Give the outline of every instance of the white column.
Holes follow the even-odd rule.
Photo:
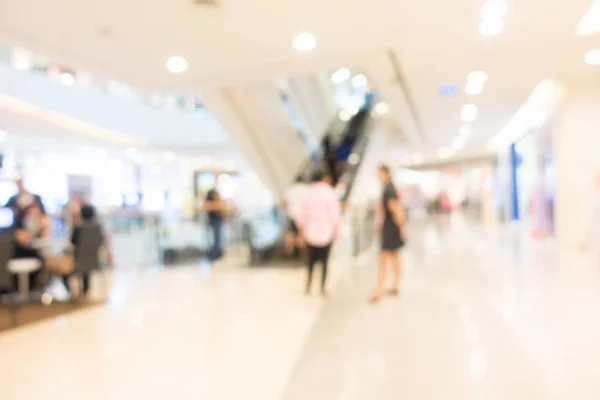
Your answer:
[[[377,170],[380,165],[386,161],[382,156],[385,152],[387,137],[387,133],[383,130],[376,127],[369,136],[369,142],[365,151],[362,156],[363,158],[353,185],[348,202],[353,205],[366,205],[371,201],[375,200],[379,197],[381,190],[381,186],[377,178]]]
[[[553,136],[553,147],[556,176],[555,213],[556,234],[560,243],[575,248],[581,248],[593,244],[589,242],[594,226],[600,219],[595,215],[600,193],[596,188],[595,180],[600,171],[600,77],[589,78],[584,81],[572,82],[565,86],[565,92],[562,103],[558,107],[552,126]]]

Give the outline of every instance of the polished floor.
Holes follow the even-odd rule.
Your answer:
[[[411,227],[401,297],[387,298],[374,307],[366,302],[376,271],[375,255],[367,254],[356,261],[338,253],[334,265],[333,289],[329,299],[303,296],[304,272],[298,269],[249,268],[227,262],[210,269],[205,266],[168,269],[129,268],[117,274],[109,304],[0,334],[0,398],[10,400],[49,399],[184,399],[331,400],[442,399],[447,400],[600,399],[600,345],[600,272],[597,259],[558,248],[552,240],[531,242],[525,232],[512,229],[492,229],[458,218],[419,224]]]

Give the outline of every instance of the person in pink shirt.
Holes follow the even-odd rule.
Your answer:
[[[322,171],[316,171],[313,175],[311,185],[306,189],[296,221],[297,226],[301,233],[307,246],[307,257],[308,275],[306,293],[310,293],[314,265],[319,261],[322,265],[321,294],[326,296],[327,267],[331,245],[338,235],[341,216],[341,210],[339,201],[333,188],[327,181],[327,175]]]

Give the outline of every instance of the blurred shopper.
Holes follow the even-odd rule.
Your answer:
[[[78,226],[82,223],[81,216],[81,207],[83,202],[82,196],[78,195],[72,195],[64,206],[63,208],[61,217],[64,225],[63,229],[69,239],[71,237],[74,227]]]
[[[8,201],[5,206],[12,209],[16,217],[22,214],[27,207],[34,204],[38,206],[44,216],[46,214],[44,206],[40,196],[29,192],[25,188],[22,179],[17,179],[15,183],[16,183],[19,192],[15,195],[10,197]]]
[[[204,204],[204,208],[207,213],[209,225],[212,235],[212,241],[211,246],[208,252],[208,257],[211,261],[215,261],[223,256],[223,249],[222,242],[224,219],[226,212],[226,205],[216,187],[213,187],[207,194],[206,200]]]
[[[392,263],[394,276],[393,285],[389,292],[391,295],[397,295],[399,291],[400,280],[401,276],[401,258],[400,251],[404,244],[404,226],[405,218],[403,210],[400,204],[397,192],[392,182],[389,167],[381,165],[378,170],[378,177],[383,187],[383,191],[381,203],[377,209],[377,219],[381,229],[381,247],[379,273],[375,288],[370,298],[370,302],[377,302],[381,295],[385,285],[388,272],[388,264]]]
[[[14,224],[14,248],[13,259],[25,259],[29,258],[38,259],[44,266],[44,261],[38,243],[41,241],[50,237],[50,231],[47,217],[43,213],[42,209],[38,203],[34,201],[17,213],[15,213]],[[38,282],[39,270],[29,274],[29,281],[30,289],[40,282]]]
[[[327,176],[323,171],[318,171],[313,174],[312,181],[304,196],[296,223],[307,245],[308,278],[306,288],[306,294],[310,293],[314,265],[318,262],[322,264],[321,287],[321,294],[326,296],[326,287],[328,260],[331,246],[339,231],[340,219],[340,205],[337,197],[331,185],[326,182]]]
[[[95,208],[90,205],[82,204],[80,207],[79,224],[74,225],[72,231],[70,240],[72,247],[72,251],[68,252],[61,262],[70,263],[72,267],[80,246],[83,227],[94,226],[103,232],[103,247],[104,253],[101,262],[112,268],[113,266],[113,255],[111,243],[109,238],[104,232],[102,227],[97,219],[97,214]],[[84,296],[88,295],[90,287],[90,275],[85,273],[82,278],[83,282],[82,293]],[[63,276],[65,287],[69,290],[69,286],[68,282],[71,277],[70,273]],[[54,261],[58,261],[55,256]]]
[[[287,190],[285,194],[285,208],[288,220],[288,231],[286,235],[285,247],[284,251],[287,256],[292,256],[296,253],[296,249],[300,249],[303,248],[303,241],[296,224],[296,220],[299,216],[303,200],[307,190],[307,187],[302,176],[297,176],[295,182]]]

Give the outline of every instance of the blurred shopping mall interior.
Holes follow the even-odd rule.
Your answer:
[[[600,133],[600,0],[463,0],[282,1],[198,0],[154,1],[0,0],[0,400],[136,399],[381,400],[403,398],[417,400],[599,400],[600,349]],[[390,225],[401,242],[391,251],[386,243]],[[311,289],[312,260],[329,257],[328,269],[317,262]]]

